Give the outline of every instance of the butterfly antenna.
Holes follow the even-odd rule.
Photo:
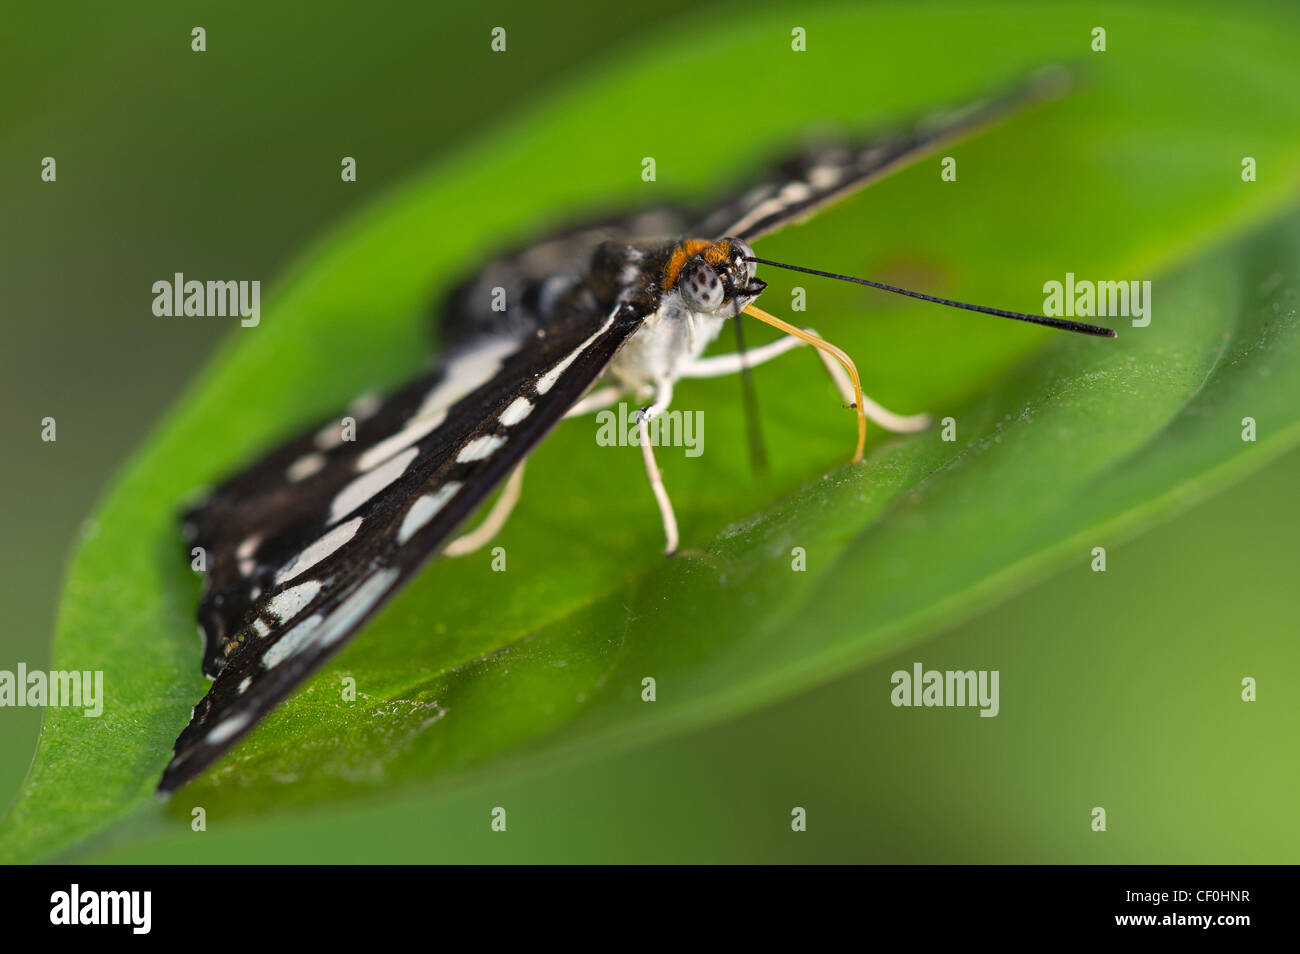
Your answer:
[[[741,382],[752,471],[757,474],[766,472],[768,465],[759,412],[757,395],[750,366],[747,360],[742,323],[738,320],[733,322],[737,343],[737,350],[741,360]]]
[[[1116,332],[1111,329],[1082,322],[994,308],[951,300],[866,279],[756,258],[747,260],[760,264],[803,273],[867,286],[909,297],[961,309],[1040,325],[1060,330],[1101,337],[1116,338]]]

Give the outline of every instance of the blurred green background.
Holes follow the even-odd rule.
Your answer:
[[[948,633],[833,684],[729,724],[590,764],[560,764],[428,805],[417,798],[140,845],[104,846],[112,860],[488,860],[1295,861],[1300,852],[1293,745],[1300,703],[1281,681],[1299,665],[1294,543],[1278,529],[1295,522],[1300,455],[1295,452],[1177,520],[1110,551],[1110,566],[1143,570],[1092,574],[1084,562]],[[113,473],[216,346],[228,323],[176,322],[160,335],[139,277],[185,272],[273,279],[320,233],[455,146],[647,37],[722,26],[755,5],[662,2],[651,8],[571,5],[565,15],[519,2],[469,9],[452,6],[317,4],[308,10],[255,4],[192,4],[182,11],[160,3],[15,8],[3,32],[0,223],[5,328],[0,425],[5,445],[0,669],[46,665],[62,565],[77,529]],[[993,721],[950,710],[896,710],[888,705],[888,674],[919,659],[931,668],[999,668],[1003,713]],[[0,710],[0,801],[16,792],[36,744],[37,712]],[[452,39],[507,24],[512,53],[486,66],[487,51]],[[511,807],[511,837],[493,837],[485,821],[492,805]],[[194,24],[206,27],[209,48],[196,69],[187,39]],[[58,188],[44,188],[36,176],[42,155],[59,158]],[[341,188],[336,156],[359,157],[359,182]],[[1093,805],[1107,806],[1111,830],[1095,836],[1086,825]],[[1260,702],[1242,705],[1238,685],[1245,674],[1260,679]],[[43,416],[59,419],[58,444],[35,442]],[[809,809],[809,832],[789,832],[790,806]],[[1231,5],[1223,17],[1248,18],[1250,5]]]

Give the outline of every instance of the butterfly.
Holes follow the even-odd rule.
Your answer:
[[[486,544],[501,527],[521,493],[525,458],[561,420],[599,410],[631,395],[643,404],[637,415],[640,448],[670,554],[678,546],[676,521],[647,429],[671,404],[674,388],[682,380],[740,373],[804,344],[816,348],[858,423],[855,461],[862,459],[867,419],[895,432],[926,427],[926,415],[899,415],[865,398],[851,358],[812,331],[791,325],[755,306],[767,284],[756,275],[760,264],[850,281],[951,306],[1105,337],[1115,333],[1093,325],[951,301],[864,279],[757,258],[751,244],[933,150],[1059,92],[1058,76],[1048,73],[958,111],[860,142],[813,146],[776,165],[750,185],[704,209],[659,208],[582,224],[496,258],[448,293],[438,312],[444,351],[428,371],[384,396],[368,395],[225,480],[181,518],[184,537],[209,556],[197,617],[204,644],[202,670],[213,682],[178,739],[157,789],[165,795],[196,777],[294,691],[435,555],[460,556]],[[747,314],[782,330],[787,336],[749,351],[703,356],[727,323]],[[502,482],[504,487],[475,530],[456,534]]]

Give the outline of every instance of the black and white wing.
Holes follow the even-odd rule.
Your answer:
[[[999,95],[978,101],[958,110],[934,115],[915,125],[871,137],[864,142],[828,144],[807,149],[776,165],[749,187],[724,200],[703,216],[694,232],[702,236],[731,236],[750,243],[787,225],[804,220],[822,208],[915,161],[943,145],[968,136],[1028,106],[1060,96],[1067,88],[1069,76],[1062,67],[1044,68],[1029,79]]]
[[[218,487],[207,501],[185,514],[184,529],[193,546],[204,547],[210,564],[198,618],[205,643],[203,669],[215,681],[179,737],[158,789],[167,794],[200,773],[322,665],[402,584],[447,543],[451,534],[572,407],[646,317],[626,302],[604,316],[575,315],[527,335],[495,335],[465,343],[428,373],[382,399],[361,399],[348,413],[282,446]]]

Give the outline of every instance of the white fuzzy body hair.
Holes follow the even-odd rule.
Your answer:
[[[616,356],[609,369],[609,375],[627,390],[636,393],[664,382],[674,382],[680,378],[685,369],[699,358],[710,344],[720,333],[727,318],[719,315],[691,311],[683,302],[680,292],[674,290],[664,295],[656,312],[650,316]]]

